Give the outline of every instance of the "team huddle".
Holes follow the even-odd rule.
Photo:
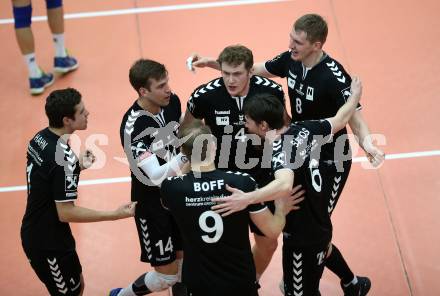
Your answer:
[[[354,275],[338,248],[332,242],[332,227],[331,216],[347,180],[351,165],[351,155],[346,126],[348,122],[371,163],[378,166],[385,156],[372,142],[367,125],[361,114],[362,83],[357,77],[351,78],[341,65],[321,49],[327,38],[327,24],[321,16],[307,13],[296,21],[290,35],[289,50],[263,63],[254,63],[252,51],[241,45],[227,46],[216,59],[193,54],[187,62],[190,69],[208,67],[220,70],[221,76],[197,87],[189,97],[184,115],[179,97],[170,90],[168,72],[163,64],[149,59],[139,59],[129,69],[129,81],[139,96],[125,113],[120,126],[120,139],[130,167],[131,177],[131,202],[111,211],[97,211],[75,205],[80,172],[93,164],[95,156],[89,150],[77,157],[70,147],[68,137],[76,130],[86,129],[88,113],[78,91],[71,88],[53,91],[46,100],[46,113],[49,120],[49,127],[37,133],[29,143],[27,168],[28,200],[21,230],[22,244],[32,267],[51,295],[82,295],[84,288],[81,266],[68,222],[93,222],[134,217],[141,251],[140,260],[151,265],[152,270],[141,275],[126,287],[111,289],[109,296],[130,296],[150,294],[171,288],[173,295],[212,296],[229,295],[258,296],[259,281],[278,246],[277,239],[282,232],[282,259],[283,277],[280,281],[281,294],[295,296],[320,296],[319,284],[325,266],[339,277],[344,295],[367,295],[371,285],[369,278]],[[287,112],[283,88],[272,77],[287,77],[291,118]],[[255,243],[251,246],[248,229],[253,233]]]

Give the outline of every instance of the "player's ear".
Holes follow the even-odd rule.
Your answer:
[[[314,50],[321,50],[323,45],[321,41],[317,41],[313,43],[313,46]]]
[[[69,128],[72,125],[73,119],[66,116],[64,116],[62,120],[63,121],[63,125],[65,128]]]
[[[259,124],[259,126],[261,130],[266,132],[270,130],[270,127],[267,122],[263,120],[263,122],[262,120]]]
[[[139,94],[142,98],[143,97],[150,91],[148,89],[144,87],[140,87],[139,90]]]

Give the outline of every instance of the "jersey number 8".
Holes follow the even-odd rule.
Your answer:
[[[221,237],[223,233],[223,222],[221,216],[213,211],[208,210],[202,213],[199,218],[199,225],[201,229],[205,232],[209,234],[214,233],[214,236],[204,235],[201,236],[202,240],[207,243],[216,243]],[[208,226],[207,222],[208,218],[212,218],[212,219],[214,223],[212,226]]]

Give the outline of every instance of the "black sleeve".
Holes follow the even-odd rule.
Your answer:
[[[251,177],[249,176],[245,176],[245,179],[243,189],[240,189],[244,192],[251,192],[256,190],[257,188],[257,184],[255,180]],[[256,204],[252,204],[247,207],[248,212],[252,213],[261,211],[262,210],[266,208],[266,205],[263,203],[260,203]]]
[[[343,73],[339,76],[332,75],[328,82],[326,89],[329,89],[329,94],[332,100],[336,104],[337,110],[344,105],[347,101],[351,94],[351,84],[352,80],[349,74],[345,70],[342,65],[338,64],[333,61],[335,67],[330,67],[333,73]],[[361,105],[358,104],[357,110],[361,109]]]
[[[331,135],[331,132],[332,128],[331,124],[328,120],[324,119],[322,120],[312,120],[306,121],[299,123],[303,126],[307,128],[306,129],[310,131],[311,136],[321,136],[325,138]],[[308,141],[311,142],[311,140]]]
[[[268,61],[266,61],[265,66],[266,70],[272,74],[283,78],[287,76],[288,74],[288,63],[290,59],[290,51],[286,51],[278,55],[272,59]]]
[[[208,111],[204,103],[205,102],[203,93],[200,93],[200,89],[201,89],[205,86],[203,85],[202,85],[193,92],[190,97],[187,103],[187,109],[194,117],[199,119],[203,119],[205,115]]]

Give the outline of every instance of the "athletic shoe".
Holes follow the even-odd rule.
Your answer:
[[[53,74],[49,73],[44,73],[46,72],[41,71],[41,77],[37,78],[29,78],[30,86],[30,91],[32,95],[38,95],[44,92],[44,90],[54,82],[54,78]]]
[[[357,276],[357,278],[358,282],[355,284],[351,284],[345,288],[341,281],[341,286],[344,292],[344,296],[362,296],[367,295],[367,294],[371,287],[371,282],[369,278],[365,277]]]
[[[123,290],[123,288],[114,288],[116,289],[112,289],[109,294],[109,296],[116,296],[120,293],[119,292]]]
[[[68,53],[66,57],[55,57],[54,60],[54,70],[59,73],[66,74],[72,71],[73,71],[79,67],[79,63],[78,62],[74,57],[70,56],[69,57]]]

